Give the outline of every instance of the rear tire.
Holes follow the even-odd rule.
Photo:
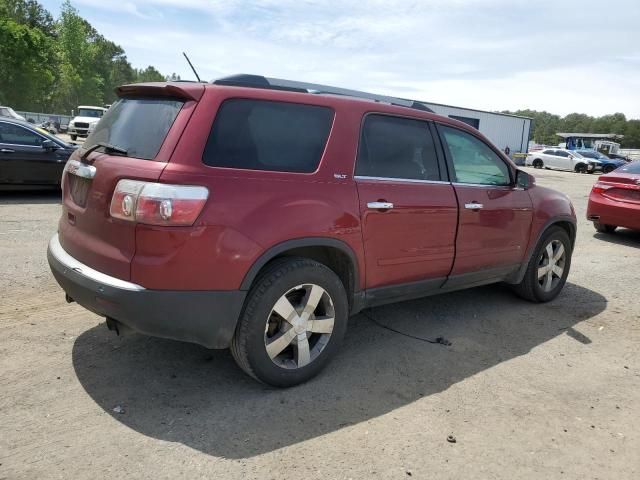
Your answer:
[[[603,224],[599,222],[594,221],[593,224],[596,230],[601,233],[607,233],[609,234],[614,233],[617,227],[616,225]]]
[[[543,161],[540,159],[535,159],[532,163],[532,165],[534,168],[541,169],[544,165]]]
[[[523,278],[521,282],[513,286],[515,293],[526,300],[538,303],[550,301],[557,297],[564,286],[570,269],[572,251],[570,239],[566,231],[561,227],[551,226],[542,236],[535,249]]]
[[[231,352],[238,365],[249,375],[262,382],[277,387],[289,387],[305,382],[319,373],[331,360],[339,349],[346,331],[349,307],[345,289],[339,277],[325,265],[309,259],[294,257],[286,257],[275,261],[257,278],[249,293],[231,345]]]

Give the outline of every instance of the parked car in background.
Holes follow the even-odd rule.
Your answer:
[[[585,158],[581,154],[571,150],[556,148],[548,148],[537,152],[533,152],[528,155],[525,164],[538,168],[556,169],[561,170],[574,171],[578,173],[592,173],[601,169],[602,165],[600,161],[596,159]]]
[[[624,155],[615,153],[615,154],[612,153],[608,155],[610,159],[622,160],[628,163],[629,162],[632,160],[628,157]]]
[[[535,185],[534,177],[519,168],[477,130],[462,122],[427,111],[422,105],[385,103],[332,94],[332,88],[291,82],[286,86],[263,77],[239,76],[212,83],[162,83],[126,85],[117,89],[118,98],[80,149],[70,159],[64,174],[62,215],[47,252],[51,271],[69,298],[105,318],[110,328],[198,343],[210,348],[230,348],[240,368],[264,383],[282,387],[302,383],[317,374],[336,354],[346,331],[348,317],[367,307],[498,282],[510,283],[517,294],[532,302],[549,302],[561,292],[569,272],[576,231],[575,210],[565,194]]]
[[[587,219],[593,221],[594,226],[598,232],[607,233],[613,233],[617,227],[624,227],[640,231],[640,161],[636,161],[620,167],[614,171],[599,177],[590,194],[587,211]]]
[[[7,118],[25,121],[25,118],[15,112],[12,108],[4,106],[0,106],[0,118]]]
[[[62,175],[66,161],[76,148],[69,144],[28,122],[0,117],[0,189],[19,189],[39,187],[59,187]]]
[[[71,140],[74,141],[79,137],[87,137],[89,133],[89,128],[91,124],[97,123],[107,110],[103,107],[91,106],[79,106],[77,114],[69,123],[67,132],[70,136]]]
[[[594,150],[578,150],[577,152],[585,158],[597,160],[601,163],[603,173],[608,173],[623,165],[627,164],[624,160],[611,158],[604,154]]]

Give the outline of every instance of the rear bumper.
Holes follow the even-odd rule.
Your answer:
[[[62,247],[56,234],[50,241],[47,253],[48,261],[54,277],[66,293],[81,306],[101,316],[112,318],[137,332],[148,335],[196,343],[209,348],[227,348],[233,336],[238,318],[246,295],[245,291],[196,291],[150,290],[138,285],[99,272],[71,257]]]
[[[587,213],[587,219],[597,221],[602,224],[612,225],[636,230],[640,230],[640,204],[621,202],[609,199],[600,195],[591,194],[588,204]]]

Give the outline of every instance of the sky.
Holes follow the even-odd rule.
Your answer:
[[[629,118],[640,118],[640,0],[616,0],[594,2],[587,0],[424,0],[420,1],[372,0],[315,1],[305,0],[72,0],[72,4],[101,34],[123,47],[131,64],[138,68],[153,65],[164,74],[178,73],[183,79],[195,79],[181,52],[186,51],[204,81],[236,73],[251,73],[368,91],[376,93],[492,111],[528,108],[564,115],[575,112],[598,116],[621,111]],[[39,0],[56,17],[63,0]]]

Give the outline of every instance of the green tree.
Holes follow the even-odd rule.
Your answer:
[[[68,111],[82,103],[99,105],[103,103],[104,79],[96,67],[99,51],[96,41],[96,32],[86,21],[79,16],[76,9],[66,0],[61,9],[61,16],[57,23],[60,53],[60,79],[56,99],[56,107],[62,111]]]
[[[39,29],[26,24],[22,24],[3,16],[0,20],[0,103],[22,110],[43,111],[49,108],[53,95],[52,88],[56,79],[57,60],[54,40]]]
[[[0,0],[0,18],[13,19],[16,23],[28,26],[28,27],[39,30],[47,36],[55,36],[55,26],[53,18],[50,13],[35,0]]]
[[[152,66],[148,66],[147,68],[143,69],[136,70],[136,83],[147,82],[161,82],[165,81],[165,77],[156,69]]]

